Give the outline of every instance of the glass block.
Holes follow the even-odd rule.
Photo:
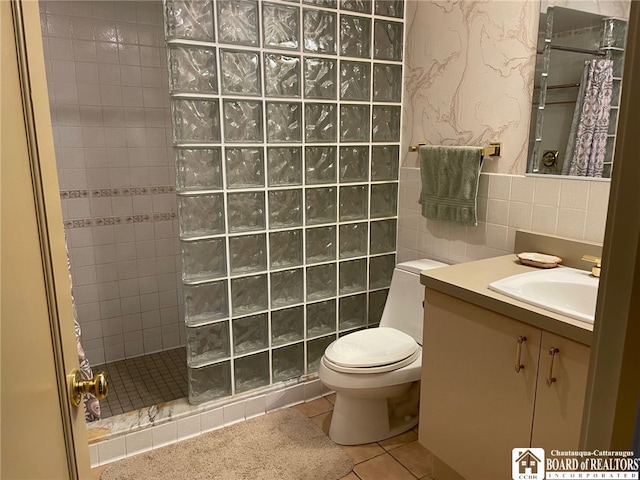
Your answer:
[[[388,296],[389,290],[385,289],[386,290],[380,290],[369,293],[369,305],[368,326],[379,324],[382,318],[383,313],[386,302]]]
[[[307,288],[306,293],[307,297],[307,301],[321,300],[327,298],[336,296],[336,264],[330,264],[307,267],[307,278],[306,282]]]
[[[277,308],[302,303],[304,299],[303,287],[304,283],[302,269],[295,269],[276,272],[271,273],[271,308]]]
[[[271,143],[290,142],[301,142],[302,109],[300,103],[278,102],[266,102],[267,114],[267,141]]]
[[[191,282],[218,278],[226,276],[227,271],[226,262],[226,248],[224,238],[215,238],[213,239],[191,241],[181,241],[182,279],[186,282]]]
[[[336,182],[336,172],[335,168],[337,147],[305,147],[305,159],[306,171],[305,180],[306,184],[323,184]]]
[[[304,62],[304,92],[305,98],[318,99],[336,99],[336,61],[332,59],[305,57]]]
[[[266,350],[265,352],[234,359],[235,394],[237,394],[270,384],[269,354]]]
[[[267,275],[257,275],[248,277],[235,278],[231,280],[232,304],[232,311],[234,317],[246,315],[266,310],[268,306],[268,296]]]
[[[273,229],[278,228],[284,228],[302,225],[302,189],[293,189],[291,190],[275,190],[269,192],[269,227]]]
[[[303,343],[296,344],[272,350],[272,366],[273,382],[279,382],[298,377],[304,375],[304,347]]]
[[[187,47],[170,45],[168,47],[169,59],[169,85],[170,91],[175,92],[187,93],[191,92],[206,93],[218,93],[216,62],[216,49],[198,46],[191,46]]]
[[[267,147],[268,181],[268,186],[302,185],[302,151],[301,147]]]
[[[300,42],[299,37],[299,8],[295,6],[288,6],[269,3],[264,2],[262,7],[263,35],[263,46],[266,48],[299,49]]]
[[[611,47],[624,48],[625,46],[627,23],[625,20],[613,18],[607,18],[602,20],[603,22],[603,32],[602,47]]]
[[[197,404],[223,397],[231,395],[232,391],[231,386],[231,376],[230,361],[223,362],[198,368],[188,368],[189,384],[189,403],[193,404]]]
[[[371,222],[370,227],[370,253],[375,254],[393,252],[396,250],[397,220],[395,219]]]
[[[234,355],[239,355],[249,353],[268,348],[269,344],[268,319],[268,315],[265,313],[233,320],[233,347]]]
[[[366,219],[368,214],[368,206],[367,185],[358,185],[356,186],[340,187],[340,211],[339,215],[340,221],[346,221]]]
[[[244,95],[261,95],[260,64],[258,53],[252,52],[225,50],[221,49],[220,54],[221,83],[222,93],[226,95],[231,95],[235,94]]]
[[[400,141],[400,129],[401,107],[397,106],[385,106],[375,105],[373,107],[372,124],[372,138],[374,142],[385,142],[389,141],[396,142]]]
[[[337,137],[336,118],[336,104],[307,103],[305,106],[305,135],[306,141],[311,143],[336,142]]]
[[[370,78],[371,67],[369,63],[346,61],[342,61],[340,71],[340,85],[341,99],[347,100],[370,101]]]
[[[267,270],[266,239],[266,234],[259,234],[257,235],[246,235],[229,237],[230,261],[230,269],[232,275],[239,275]]]
[[[319,10],[305,8],[303,11],[303,41],[304,51],[317,53],[336,54],[336,13]]]
[[[213,16],[212,13],[211,2],[195,2],[187,0],[167,0],[165,3],[165,31],[167,38],[181,38],[214,41],[214,36]]]
[[[245,192],[241,193],[229,193],[227,198],[228,202],[227,209],[228,229],[231,233],[247,231],[261,230],[265,229],[265,201],[263,192]]]
[[[314,5],[327,8],[336,8],[336,0],[303,0],[303,3]]]
[[[336,222],[336,189],[333,187],[322,188],[306,189],[305,194],[306,224],[309,225]]]
[[[371,13],[371,7],[372,3],[371,0],[340,0],[340,9],[352,11],[362,13]]]
[[[293,308],[271,311],[271,324],[272,346],[280,345],[300,340],[304,338],[304,306],[298,306]]]
[[[340,147],[340,183],[357,182],[365,182],[368,180],[369,160],[369,148],[365,146],[361,147],[350,146],[348,147]]]
[[[336,300],[334,299],[317,303],[307,304],[307,338],[312,338],[331,333],[336,331]]]
[[[237,0],[217,0],[218,39],[220,43],[227,43],[254,46],[259,46],[258,27],[258,17],[257,2],[253,1]]]
[[[207,323],[228,317],[227,284],[226,280],[214,282],[194,285],[183,285],[185,308],[185,322],[187,326],[195,326]]]
[[[375,20],[374,29],[374,59],[401,61],[403,52],[403,24],[396,22],[392,22],[380,20]]]
[[[340,140],[343,142],[369,142],[369,130],[370,108],[368,105],[340,105]]]
[[[394,268],[395,268],[395,255],[383,255],[385,256],[371,257],[369,261],[369,289],[386,288],[390,286]]]
[[[269,233],[270,249],[270,256],[271,268],[283,268],[301,265],[303,261],[303,253],[302,230],[291,230],[287,231]]]
[[[336,339],[336,334],[311,340],[307,344],[307,374],[317,372],[319,364],[327,347]]]
[[[219,147],[209,148],[178,148],[174,148],[176,168],[176,183],[178,191],[195,190],[217,190],[223,188],[221,157],[221,150]]]
[[[225,321],[204,325],[197,327],[186,327],[186,340],[187,362],[190,367],[196,367],[211,363],[218,360],[229,358],[230,354],[229,329],[229,321]]]
[[[300,57],[273,53],[264,53],[264,60],[265,90],[265,96],[276,97],[300,97],[301,74]]]
[[[335,260],[336,256],[336,226],[310,228],[306,230],[306,259],[307,263],[317,263]]]
[[[373,100],[381,102],[400,102],[402,89],[402,65],[374,64],[373,71]]]
[[[402,18],[403,16],[404,0],[375,0],[374,14],[381,15],[391,17]]]
[[[364,291],[367,289],[367,263],[366,259],[360,259],[341,262],[339,265],[339,293],[340,295]]]
[[[225,128],[225,140],[228,142],[257,143],[261,143],[263,139],[262,126],[262,102],[258,101],[224,100],[224,106]]]
[[[372,146],[371,159],[371,181],[398,180],[399,160],[399,146],[377,146]]]
[[[231,148],[227,147],[225,151],[226,160],[225,165],[226,170],[227,188],[243,188],[260,187],[264,186],[264,170],[263,149],[254,147],[240,148]]]
[[[371,52],[371,19],[347,15],[341,15],[340,20],[340,54],[345,56],[365,58],[370,58]]]
[[[393,216],[397,216],[397,205],[398,187],[396,183],[391,183],[387,184],[375,184],[371,186],[371,218],[376,218]]]
[[[344,330],[365,326],[367,325],[367,294],[361,294],[339,299],[339,330],[343,331]]]
[[[355,224],[340,225],[339,230],[339,253],[340,259],[356,257],[367,255],[367,245],[368,223],[357,223]]]
[[[189,237],[218,234],[224,233],[225,227],[223,194],[194,195],[193,196],[179,195],[178,198],[179,228],[181,237]]]
[[[171,101],[173,120],[173,125],[174,141],[177,143],[216,143],[220,142],[220,127],[219,108],[217,100],[180,99],[175,98]]]

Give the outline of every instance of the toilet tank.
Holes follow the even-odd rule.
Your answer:
[[[422,336],[423,332],[423,311],[424,287],[420,282],[420,271],[447,266],[447,264],[429,259],[422,259],[398,264],[394,269],[390,289],[382,315],[380,326],[391,327],[411,335],[421,346],[423,342]]]

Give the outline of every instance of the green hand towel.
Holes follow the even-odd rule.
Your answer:
[[[479,176],[482,163],[482,147],[464,147],[434,146],[426,145],[419,148],[422,190],[419,202],[422,206],[422,215],[428,219],[453,222],[465,225],[477,226],[477,195]]]

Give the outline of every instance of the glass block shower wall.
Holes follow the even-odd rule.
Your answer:
[[[268,1],[242,0],[190,1],[164,0],[176,166],[189,376],[190,402],[198,403],[315,373],[325,348],[339,335],[379,324],[395,263],[404,22],[402,0],[339,0]]]

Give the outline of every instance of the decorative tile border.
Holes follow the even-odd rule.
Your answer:
[[[144,186],[140,187],[129,187],[119,188],[97,189],[87,190],[89,189],[60,190],[61,199],[90,198],[118,197],[125,196],[150,195],[163,194],[171,194],[176,192],[175,186]]]
[[[64,221],[64,229],[80,228],[98,226],[103,226],[138,223],[176,220],[177,216],[175,212],[169,212],[167,213],[161,213],[119,216],[68,220]]]

